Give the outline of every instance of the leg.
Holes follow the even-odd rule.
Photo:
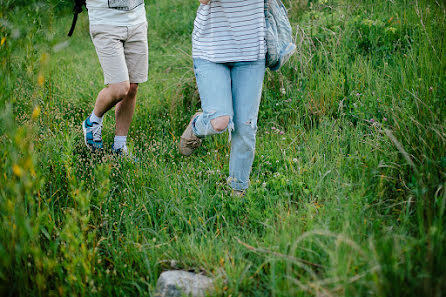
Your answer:
[[[222,133],[231,125],[231,119],[233,114],[232,107],[232,100],[230,74],[230,69],[227,64],[215,63],[197,58],[194,62],[194,69],[197,83],[200,95],[203,112],[194,119],[193,126],[193,130],[194,134],[200,137]]]
[[[125,97],[126,97],[130,87],[129,81],[128,70],[125,62],[123,42],[122,41],[125,37],[126,31],[125,27],[121,27],[108,25],[91,25],[90,28],[91,37],[94,44],[104,75],[104,83],[108,86],[100,91],[97,97],[94,109],[92,113],[82,124],[84,135],[85,144],[90,150],[103,149],[101,129],[102,131],[102,119],[103,115]]]
[[[110,84],[106,87],[100,91],[97,97],[94,109],[94,114],[99,117],[101,117],[109,110],[122,100],[128,97],[129,92],[130,88],[130,84],[127,80],[123,82]]]
[[[255,153],[255,149],[257,126],[257,116],[260,103],[265,67],[265,60],[260,60],[253,62],[244,62],[236,63],[231,71],[234,114],[234,131],[232,134],[231,151],[229,168],[230,172],[230,184],[234,190],[244,190],[248,188],[249,184],[249,178]]]
[[[232,100],[230,76],[230,69],[227,64],[215,63],[201,59],[194,59],[194,69],[197,83],[200,95],[203,112],[195,114],[184,131],[180,138],[179,151],[182,155],[187,156],[191,155],[195,149],[199,147],[201,143],[201,138],[210,135],[222,133],[230,126],[232,114]]]
[[[108,86],[101,90],[97,97],[94,112],[96,116],[101,117],[109,110],[125,97],[126,97],[130,87],[128,69],[126,63],[124,51],[124,43],[122,42],[126,37],[126,28],[122,27],[106,25],[92,25],[90,28],[91,37],[95,47],[104,75],[104,83]]]
[[[134,112],[136,104],[136,97],[138,88],[138,84],[147,81],[148,75],[148,55],[147,32],[147,23],[143,23],[135,26],[127,27],[127,38],[124,43],[124,54],[129,76],[130,86],[128,93],[116,106],[115,113],[116,122],[115,139],[114,137],[113,151],[118,154],[128,155],[129,154],[126,143],[127,143],[127,137]]]
[[[220,116],[211,120],[211,125],[214,130],[218,133],[224,132],[227,128],[230,121],[230,117],[227,115],[223,116]]]
[[[115,136],[127,136],[130,125],[135,108],[136,102],[136,96],[138,87],[138,83],[131,83],[129,90],[127,94],[122,101],[119,102],[116,106],[115,112],[116,122],[116,127]]]

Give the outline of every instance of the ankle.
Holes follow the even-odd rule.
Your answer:
[[[126,146],[127,136],[115,136],[114,139],[113,149],[117,150],[120,149],[124,148]]]
[[[101,125],[102,124],[103,116],[99,117],[93,112],[95,111],[93,111],[90,116],[90,121],[93,123]]]
[[[243,190],[237,190],[233,189],[232,191],[232,195],[236,197],[243,197],[245,196],[245,192],[247,191]]]

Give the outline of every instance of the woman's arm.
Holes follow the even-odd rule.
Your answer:
[[[211,1],[209,0],[199,0],[200,3],[206,5]]]

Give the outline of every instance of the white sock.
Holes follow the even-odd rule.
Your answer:
[[[127,136],[115,136],[114,138],[114,142],[113,149],[115,149],[115,150],[123,148],[126,144]]]
[[[94,114],[94,111],[93,111],[90,117],[90,120],[91,122],[99,124],[99,125],[102,124],[103,117],[99,117]]]

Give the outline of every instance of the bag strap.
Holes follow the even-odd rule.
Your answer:
[[[71,37],[75,28],[77,22],[78,14],[79,13],[75,13],[73,17],[73,19],[71,27],[68,34],[68,37]]]
[[[83,10],[82,8],[83,4],[80,4],[77,0],[73,9],[74,16],[73,14],[73,19],[72,24],[70,30],[68,34],[68,37],[71,37],[73,33],[76,26],[77,21],[78,17],[78,14],[82,12]]]

